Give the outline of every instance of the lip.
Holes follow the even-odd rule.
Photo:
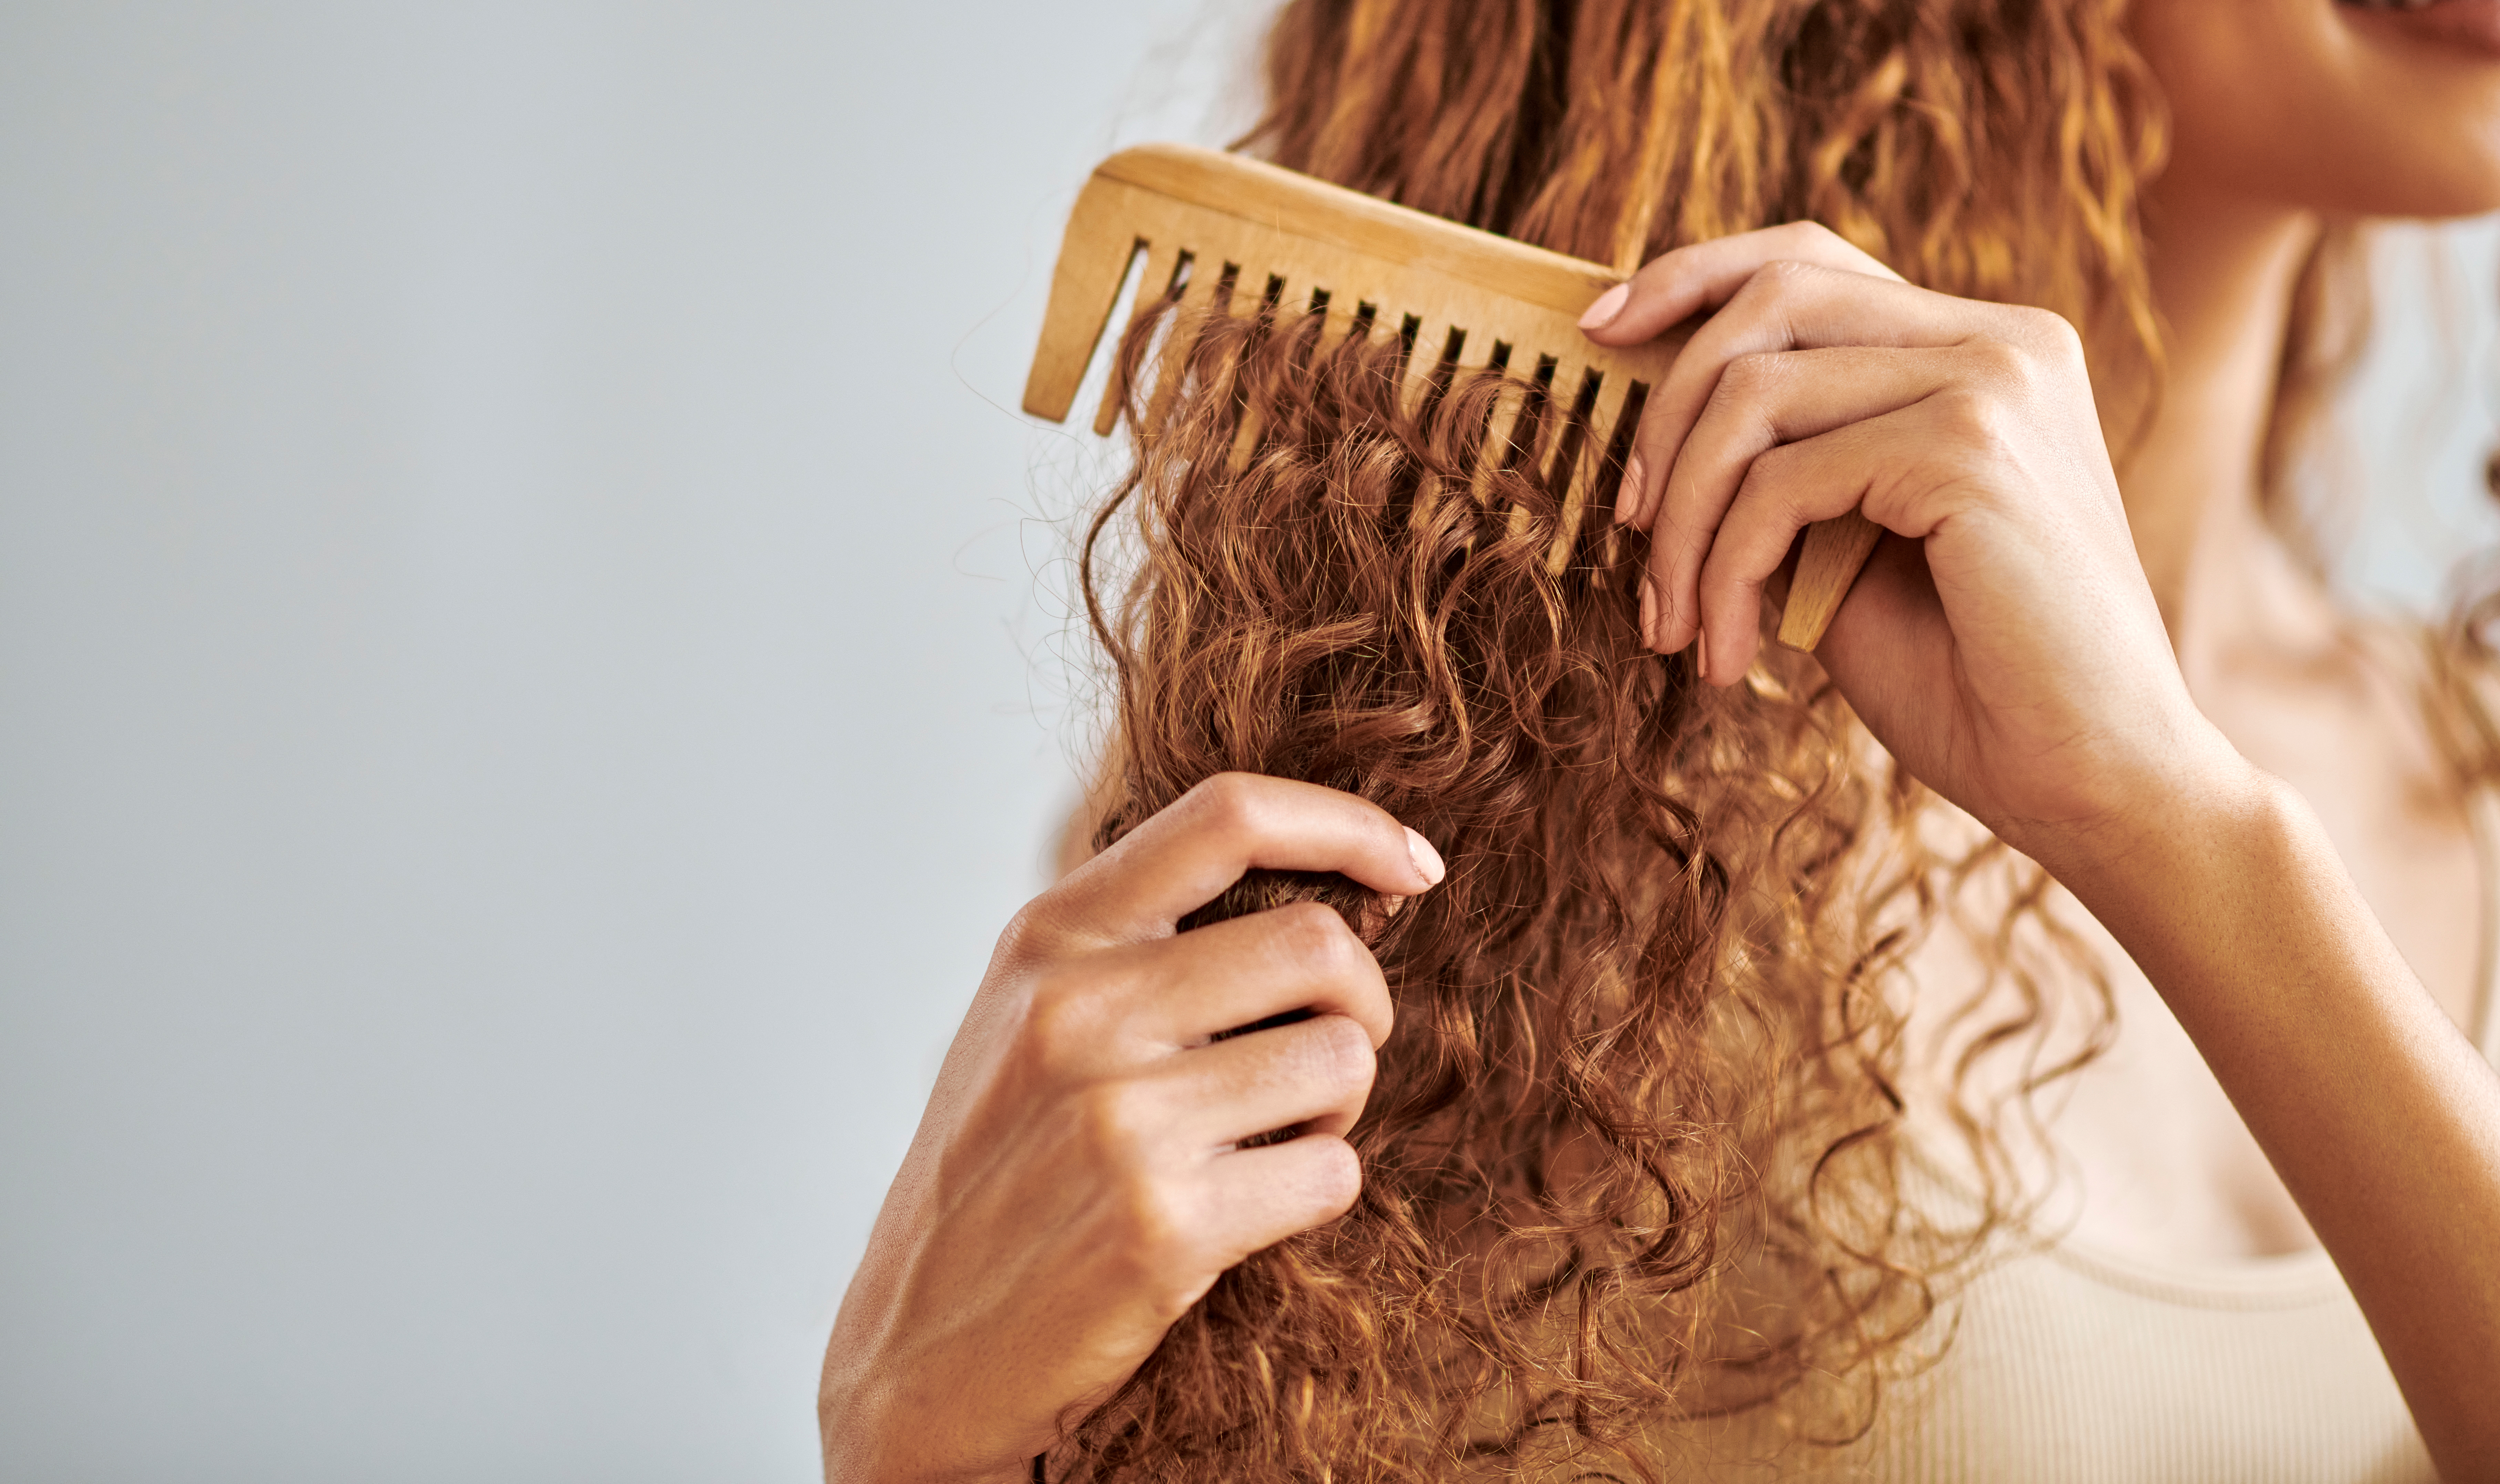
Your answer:
[[[2427,4],[2405,0],[2336,0],[2336,9],[2357,26],[2410,38],[2418,42],[2473,54],[2488,60],[2500,61],[2500,0],[2427,0]]]

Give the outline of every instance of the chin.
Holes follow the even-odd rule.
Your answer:
[[[2171,104],[2176,182],[2339,216],[2451,217],[2500,210],[2500,0],[2137,0],[2130,27]]]

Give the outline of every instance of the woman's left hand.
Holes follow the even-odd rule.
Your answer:
[[[2165,800],[2245,780],[2249,768],[2189,700],[2133,544],[2075,330],[2047,310],[1959,299],[1916,287],[1826,229],[1808,222],[1746,233],[1666,253],[1594,307],[1585,322],[1592,340],[1615,346],[1646,342],[1701,310],[1712,310],[1648,400],[1628,463],[1617,519],[1650,531],[1653,551],[1643,598],[1645,642],[1664,653],[1694,643],[1702,677],[1725,686],[1743,675],[1759,649],[1761,598],[1803,526],[1857,510],[1889,532],[1838,612],[1817,656],[1869,729],[1916,776],[2045,863],[2090,839],[2120,840],[2156,820]]]

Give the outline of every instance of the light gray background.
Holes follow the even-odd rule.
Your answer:
[[[838,1295],[996,928],[1033,888],[1087,715],[1068,653],[1059,521],[1101,473],[1086,441],[1012,414],[1062,213],[1085,168],[1118,139],[1221,136],[1245,11],[1186,0],[944,6],[738,3],[0,5],[0,1477],[11,1481],[809,1480],[813,1370]],[[2491,229],[2391,253],[2394,321],[2359,407],[2378,514],[2350,549],[2347,580],[2381,599],[2425,602],[2445,562],[2489,534],[2471,484],[2487,415]]]

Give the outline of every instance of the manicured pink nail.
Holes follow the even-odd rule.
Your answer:
[[[1643,647],[1655,650],[1656,646],[1656,602],[1654,586],[1645,574],[1640,583],[1639,608],[1639,635]]]
[[[1578,321],[1580,327],[1586,330],[1600,328],[1615,318],[1621,312],[1628,296],[1628,284],[1619,284],[1607,291],[1590,305]]]
[[[1429,885],[1437,885],[1446,875],[1446,868],[1439,854],[1427,839],[1409,827],[1405,832],[1411,860],[1419,873]]]
[[[1638,516],[1645,473],[1643,461],[1638,453],[1634,453],[1627,461],[1615,503],[1614,519],[1619,525]]]

